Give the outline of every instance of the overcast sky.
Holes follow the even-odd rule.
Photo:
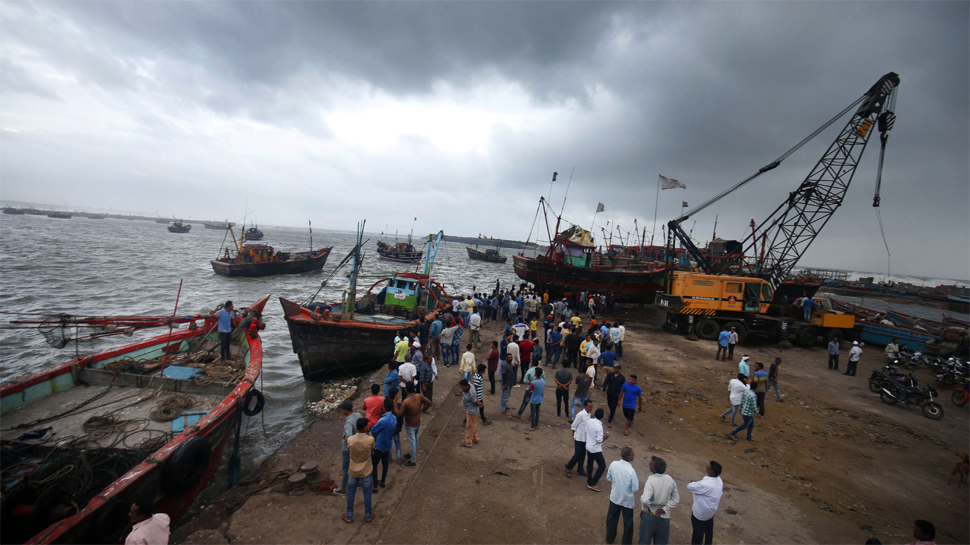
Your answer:
[[[558,212],[574,169],[563,218],[589,229],[597,203],[606,205],[593,230],[653,226],[658,173],[681,180],[688,188],[660,193],[658,226],[679,214],[682,200],[694,206],[757,171],[848,106],[888,71],[900,73],[896,124],[886,150],[881,209],[895,273],[966,279],[970,276],[970,15],[967,2],[560,2],[1,2],[0,13],[0,195],[4,199],[205,219],[240,219],[247,204],[261,223],[351,230],[364,217],[372,230],[407,231],[417,215],[416,231],[522,239],[537,237],[533,224],[540,196],[549,196],[552,171],[560,172],[550,198]],[[858,169],[846,200],[799,264],[885,272],[887,259],[872,203],[879,143],[873,138]],[[718,237],[743,239],[751,221],[764,219],[805,177],[848,120],[846,116],[774,170],[686,223],[701,244],[711,238],[716,216]]]

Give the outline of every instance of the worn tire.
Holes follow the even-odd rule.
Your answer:
[[[246,393],[244,400],[242,410],[245,415],[250,417],[258,415],[262,411],[265,404],[265,399],[263,394],[257,389],[253,388]]]
[[[735,321],[731,321],[725,325],[729,330],[734,327],[738,336],[738,344],[744,343],[748,332],[746,327],[743,323]]]
[[[880,396],[881,401],[887,404],[893,405],[899,402],[896,399],[884,391],[881,391]]]
[[[924,416],[930,419],[937,420],[942,419],[944,415],[944,411],[942,406],[938,403],[930,401],[924,404],[921,408]]]
[[[869,388],[871,392],[876,393],[880,393],[882,390],[882,386],[871,380],[869,382]]]
[[[715,320],[709,319],[703,319],[695,325],[695,332],[700,339],[707,340],[716,340],[720,332],[719,324]]]
[[[167,491],[174,493],[180,493],[188,491],[198,483],[207,470],[211,454],[211,447],[207,438],[197,435],[190,438],[176,449],[169,458],[163,472],[163,483]]]
[[[810,348],[814,346],[818,335],[817,328],[813,326],[805,326],[800,328],[799,328],[796,334],[796,340],[799,345],[805,348]]]
[[[967,398],[965,393],[962,389],[958,389],[953,392],[951,399],[952,403],[959,407],[964,406],[967,402]]]

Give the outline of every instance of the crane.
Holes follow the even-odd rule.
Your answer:
[[[880,132],[881,151],[873,206],[878,208],[882,166],[888,134],[894,124],[895,92],[899,84],[899,75],[891,71],[883,76],[863,95],[795,146],[752,175],[668,223],[667,255],[668,287],[673,279],[675,245],[678,240],[705,274],[721,274],[736,271],[767,280],[775,289],[792,270],[798,261],[842,203],[874,127]],[[857,109],[840,133],[805,179],[788,197],[740,243],[741,252],[715,258],[699,250],[682,227],[683,222],[765,173],[778,167],[782,162],[853,108]],[[759,234],[762,238],[762,258],[758,258],[757,245]],[[748,255],[755,256],[753,263],[748,262]]]

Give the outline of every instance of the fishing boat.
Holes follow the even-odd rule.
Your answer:
[[[60,219],[71,219],[73,214],[65,212],[52,211],[47,213],[47,217],[51,218]]]
[[[190,232],[192,226],[189,224],[185,224],[179,221],[171,223],[173,224],[167,227],[168,231],[174,233],[186,233]]]
[[[327,247],[301,252],[278,252],[271,246],[263,244],[245,244],[237,241],[234,233],[230,230],[235,248],[235,254],[230,253],[230,249],[226,247],[222,258],[210,261],[212,268],[216,274],[229,277],[257,277],[284,274],[296,274],[323,269],[333,247]]]
[[[569,293],[588,292],[613,293],[617,302],[652,303],[657,292],[661,290],[666,270],[662,263],[650,261],[619,264],[614,256],[596,251],[593,234],[576,224],[560,232],[561,216],[557,216],[554,238],[544,254],[529,258],[523,253],[513,255],[514,271],[519,277],[534,284],[539,290],[548,292],[555,297]],[[540,198],[540,205],[545,215],[548,205],[544,198]]]
[[[938,333],[945,327],[943,322],[919,317],[912,315],[889,309],[885,309],[886,314],[890,320],[899,325],[906,327],[912,327]]]
[[[399,242],[392,245],[387,244],[379,240],[377,242],[377,249],[379,257],[386,260],[403,263],[419,263],[423,257],[423,252],[415,248],[411,241],[410,234],[407,242]]]
[[[220,348],[216,314],[143,320],[56,315],[46,327],[68,338],[78,326],[100,327],[105,334],[117,334],[144,327],[189,324],[188,328],[57,364],[0,386],[3,494],[0,504],[2,543],[119,543],[132,526],[127,515],[134,500],[145,495],[156,500],[157,510],[178,521],[212,482],[234,433],[236,438],[229,464],[230,483],[239,478],[239,430],[243,413],[253,415],[262,408],[262,395],[253,387],[261,370],[262,349],[258,331],[262,328],[261,315],[269,294],[249,306],[232,337],[230,360],[225,364],[217,362]]]
[[[155,220],[155,223],[163,224],[167,224],[168,222],[168,220],[163,218],[160,218]]]
[[[236,224],[232,222],[227,221],[223,222],[204,222],[204,229],[226,230],[234,226]]]
[[[21,215],[25,214],[25,210],[20,208],[5,207],[2,209],[4,214]]]
[[[449,302],[447,294],[442,286],[431,278],[430,274],[435,254],[444,232],[439,232],[430,245],[422,273],[397,273],[375,281],[361,298],[356,297],[356,282],[361,263],[363,224],[358,227],[357,246],[330,275],[331,279],[343,264],[353,261],[349,291],[345,301],[327,304],[314,302],[313,298],[302,304],[280,298],[294,351],[298,356],[304,378],[310,381],[319,381],[338,376],[348,376],[377,368],[387,363],[393,351],[394,339],[399,330],[418,327],[420,317],[427,317],[438,308],[444,308]]]
[[[87,219],[92,219],[101,220],[106,218],[106,215],[102,214],[86,214],[83,216],[89,218]]]
[[[243,235],[243,240],[251,241],[260,240],[264,237],[264,233],[259,230],[257,226],[254,225],[247,229]]]
[[[480,251],[470,246],[465,246],[470,259],[498,263],[507,263],[507,256],[503,256],[498,253],[498,249],[493,249],[489,248],[484,251]]]

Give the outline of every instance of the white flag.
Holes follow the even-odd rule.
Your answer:
[[[605,209],[603,203],[599,203],[596,210],[596,213],[603,212]]]
[[[665,190],[667,189],[682,188],[686,189],[686,185],[679,181],[662,175],[660,175],[659,178],[661,186],[661,189]]]

